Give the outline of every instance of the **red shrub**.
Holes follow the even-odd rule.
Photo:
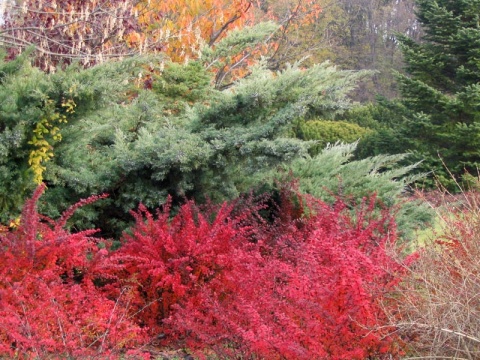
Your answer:
[[[107,250],[100,250],[97,244],[98,239],[91,237],[95,231],[88,231],[72,234],[62,228],[69,217],[77,207],[94,201],[100,197],[92,197],[77,204],[71,208],[56,222],[42,217],[36,212],[36,204],[45,187],[41,185],[24,207],[19,227],[13,230],[0,229],[0,356],[18,356],[22,358],[45,358],[49,356],[74,356],[101,355],[105,357],[121,349],[138,345],[144,338],[141,329],[126,318],[128,296],[125,292],[114,301],[108,299],[93,286],[95,268],[107,254]]]
[[[395,241],[395,227],[392,217],[386,212],[378,216],[374,197],[353,211],[341,202],[332,207],[317,200],[303,198],[287,185],[283,187],[276,206],[270,199],[242,198],[219,207],[200,208],[190,201],[170,220],[168,205],[155,217],[143,207],[135,214],[136,224],[123,239],[124,245],[116,252],[101,251],[91,231],[72,234],[62,228],[67,219],[78,206],[94,201],[95,196],[72,207],[57,222],[38,216],[35,206],[43,188],[39,188],[24,209],[19,228],[13,231],[0,229],[0,356],[40,357],[59,356],[87,357],[95,355],[105,357],[118,355],[119,350],[144,345],[147,333],[167,346],[186,346],[201,355],[206,350],[222,357],[285,359],[360,359],[398,356],[399,340],[391,335],[380,302],[400,280],[402,266],[387,254],[387,244]]]
[[[155,218],[143,207],[135,214],[136,224],[130,235],[125,235],[123,247],[109,259],[120,270],[117,287],[130,284],[136,292],[133,303],[139,323],[146,326],[167,345],[184,346],[201,351],[206,349],[224,357],[255,356],[271,359],[363,359],[370,356],[378,358],[398,355],[398,339],[389,335],[390,328],[384,326],[386,319],[379,302],[399,279],[401,267],[386,251],[387,244],[395,242],[395,226],[392,217],[386,212],[379,216],[374,216],[375,197],[353,212],[340,202],[333,207],[309,198],[309,216],[299,217],[297,204],[304,203],[293,192],[283,194],[278,216],[272,223],[258,216],[265,204],[242,200],[222,206],[215,214],[200,211],[193,203],[187,203],[170,222],[168,207]]]

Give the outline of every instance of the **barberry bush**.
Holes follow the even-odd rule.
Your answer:
[[[297,185],[293,182],[280,185],[276,195],[247,196],[219,205],[197,205],[192,201],[186,203],[173,215],[170,202],[154,216],[142,205],[133,215],[137,223],[122,236],[120,249],[114,251],[91,230],[74,233],[65,230],[66,223],[75,210],[102,197],[94,196],[74,205],[55,221],[37,214],[36,205],[45,186],[40,186],[25,206],[16,229],[2,228],[0,234],[0,356],[25,358],[82,357],[116,358],[129,355],[149,357],[143,350],[151,341],[168,348],[187,348],[198,357],[261,359],[333,359],[398,358],[402,353],[403,342],[395,334],[396,328],[389,323],[385,306],[404,274],[410,259],[400,260],[390,252],[397,238],[393,214],[387,210],[379,212],[376,196],[366,198],[356,207],[339,200],[332,205],[299,193]]]
[[[401,278],[408,260],[398,261],[388,250],[395,244],[396,230],[392,215],[387,211],[377,214],[375,197],[367,198],[353,213],[349,205],[339,201],[332,206],[313,198],[306,198],[286,187],[275,205],[272,199],[247,197],[216,207],[200,207],[191,202],[186,203],[172,219],[168,205],[155,216],[144,207],[135,212],[136,224],[124,237],[122,247],[110,256],[105,265],[106,273],[112,272],[103,290],[115,299],[120,289],[127,286],[133,289],[131,307],[138,324],[147,328],[165,346],[189,348],[201,357],[209,353],[221,358],[310,359],[337,359],[394,358],[400,356],[402,344],[389,325],[380,301],[393,290]]]
[[[129,294],[126,289],[120,290],[119,295],[116,299],[107,299],[94,284],[96,269],[102,262],[108,252],[99,245],[100,239],[94,237],[95,231],[89,230],[73,234],[64,229],[65,223],[77,208],[97,200],[100,196],[94,196],[78,203],[66,211],[61,218],[56,221],[40,216],[37,211],[37,203],[44,189],[43,185],[38,187],[32,198],[26,202],[18,226],[12,229],[5,227],[0,228],[0,358],[32,358],[39,359],[55,357],[71,357],[75,358],[91,356],[112,356],[133,347],[137,347],[145,341],[145,332],[127,317]]]

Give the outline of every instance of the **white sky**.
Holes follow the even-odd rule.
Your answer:
[[[5,4],[5,0],[0,0],[0,24],[3,23],[3,12]]]

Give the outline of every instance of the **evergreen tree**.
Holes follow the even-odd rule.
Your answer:
[[[423,41],[417,42],[404,36],[399,36],[405,58],[408,76],[399,75],[400,90],[402,95],[402,103],[411,113],[398,124],[401,128],[400,135],[405,140],[406,150],[417,150],[425,156],[428,163],[434,166],[442,181],[448,182],[439,157],[443,159],[447,167],[456,175],[462,175],[464,171],[475,172],[480,162],[480,71],[480,0],[417,0],[417,17],[424,30]]]
[[[6,63],[0,53],[0,221],[4,223],[17,216],[25,199],[41,181],[50,181],[47,169],[63,156],[57,150],[58,145],[69,138],[70,127],[74,127],[84,119],[89,117],[99,109],[126,101],[136,88],[135,83],[145,66],[150,63],[151,59],[131,59],[86,70],[80,70],[76,65],[54,74],[47,74],[32,66],[30,52],[26,52],[12,61]],[[81,137],[84,133],[78,132],[74,137]],[[67,200],[64,205],[68,206],[71,201]],[[83,166],[75,170],[80,173]]]
[[[42,211],[55,219],[70,204],[94,194],[109,193],[109,198],[79,210],[72,220],[77,229],[92,227],[102,228],[105,236],[117,236],[132,218],[129,212],[141,203],[153,210],[171,196],[174,207],[187,199],[220,201],[237,196],[269,182],[279,168],[299,158],[308,158],[308,151],[316,142],[290,137],[299,120],[330,119],[353,106],[347,95],[368,72],[340,71],[328,63],[302,68],[300,62],[277,72],[269,70],[265,62],[250,68],[250,74],[222,91],[215,87],[213,76],[198,61],[182,65],[162,62],[159,58],[133,58],[123,61],[102,64],[85,70],[76,66],[51,74],[45,74],[29,65],[28,57],[24,56],[15,62],[1,63],[3,77],[0,84],[0,135],[4,141],[0,149],[2,217],[5,222],[17,215],[19,206],[35,182],[44,181],[48,187],[41,205]],[[347,174],[361,181],[363,175]],[[327,164],[331,161],[327,155],[323,161]],[[15,199],[8,194],[19,195]]]
[[[346,94],[365,73],[361,72],[339,71],[327,63],[303,70],[297,63],[280,72],[271,72],[263,63],[251,69],[251,75],[223,91],[214,88],[205,69],[193,61],[186,65],[166,64],[162,73],[153,79],[153,90],[139,89],[131,100],[123,102],[114,101],[78,119],[62,131],[64,139],[56,147],[57,155],[48,166],[44,176],[50,186],[45,195],[49,215],[56,216],[62,205],[94,193],[110,193],[110,198],[98,203],[98,210],[82,209],[78,215],[84,216],[81,224],[98,226],[110,236],[123,229],[131,217],[128,212],[142,203],[153,210],[165,201],[168,195],[172,196],[174,205],[182,202],[187,198],[202,202],[207,199],[218,201],[234,197],[263,181],[263,174],[269,170],[300,156],[306,156],[308,149],[315,143],[286,136],[296,119],[326,114],[350,107]],[[255,183],[248,181],[254,174],[258,176]]]

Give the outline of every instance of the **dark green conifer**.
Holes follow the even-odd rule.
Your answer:
[[[405,36],[399,37],[402,45],[408,76],[398,75],[403,104],[411,113],[399,124],[401,128],[400,132],[410,150],[418,151],[427,158],[427,163],[435,165],[441,180],[447,182],[448,177],[442,167],[439,156],[456,176],[462,175],[464,171],[475,172],[480,162],[480,149],[479,145],[480,127],[480,0],[417,0],[417,16],[425,34],[421,42],[416,42]]]

